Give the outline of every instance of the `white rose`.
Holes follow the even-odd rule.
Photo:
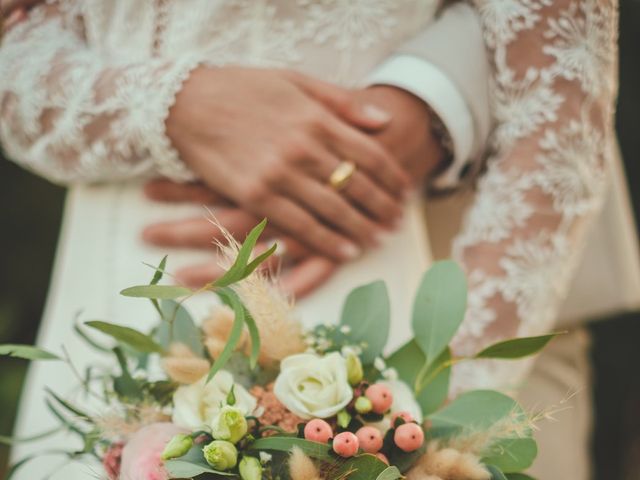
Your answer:
[[[293,413],[298,416],[305,419],[314,418],[326,418],[335,415],[347,405],[353,399],[353,391],[348,382],[346,361],[339,353],[334,352],[322,357],[312,354],[298,354],[287,357],[281,363],[281,371],[275,382],[274,392],[279,401]]]
[[[174,392],[173,399],[174,406],[172,420],[174,424],[194,431],[210,427],[213,420],[227,402],[227,398],[232,388],[236,401],[234,406],[240,410],[246,415],[250,414],[255,410],[257,403],[255,398],[242,386],[234,382],[232,374],[221,369],[207,384],[205,376],[192,385],[181,386]]]

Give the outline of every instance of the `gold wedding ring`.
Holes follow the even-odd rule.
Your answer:
[[[329,183],[333,189],[337,191],[341,191],[346,187],[353,175],[356,169],[355,163],[348,161],[342,161],[336,168],[332,173],[329,179]]]

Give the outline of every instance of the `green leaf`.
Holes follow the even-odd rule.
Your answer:
[[[362,454],[350,458],[340,464],[336,470],[336,474],[334,478],[347,478],[350,480],[366,480],[377,479],[388,467],[387,465],[375,456],[371,454]]]
[[[330,447],[326,444],[311,441],[295,437],[285,436],[272,436],[259,439],[252,443],[249,448],[254,451],[269,450],[284,452],[290,452],[294,446],[299,448],[307,455],[318,460],[330,462],[334,462],[335,458],[330,454]]]
[[[245,323],[245,309],[236,293],[228,287],[224,287],[217,291],[218,295],[233,309],[235,316],[231,331],[228,340],[223,350],[212,366],[207,377],[207,382],[211,380],[219,370],[223,368],[235,350],[240,340]]]
[[[187,296],[193,293],[191,290],[185,287],[169,285],[140,285],[124,289],[120,293],[124,296],[138,298],[161,299],[174,299]]]
[[[504,473],[511,473],[520,472],[530,467],[537,456],[538,450],[537,445],[534,438],[508,438],[500,440],[490,447],[491,452],[482,459],[482,463],[498,466]]]
[[[466,428],[471,428],[479,430],[485,430],[493,426],[499,421],[511,415],[525,415],[515,400],[499,392],[490,390],[477,390],[464,393],[440,410],[430,416],[433,430],[442,429],[452,429],[455,433]]]
[[[128,369],[125,355],[120,347],[115,347],[113,351],[121,368],[121,375],[114,378],[113,385],[115,391],[119,396],[127,399],[136,400],[142,398],[143,392],[140,384],[134,380]]]
[[[528,475],[520,473],[508,473],[510,474],[506,474],[506,479],[509,480],[535,480],[534,478]]]
[[[166,350],[172,342],[177,342],[185,344],[198,356],[204,356],[204,348],[201,331],[196,325],[188,311],[180,304],[172,300],[163,300],[161,304],[161,311],[164,319],[159,325],[153,336],[156,342],[158,343]]]
[[[485,465],[485,466],[491,475],[491,480],[507,480],[507,477],[505,477],[504,473],[497,467],[493,465]]]
[[[250,231],[238,252],[235,262],[224,275],[210,285],[216,287],[226,287],[243,279],[249,273],[246,273],[251,254],[259,238],[266,226],[267,220],[265,219]],[[257,263],[253,268],[254,270],[257,266]]]
[[[68,411],[79,418],[86,421],[91,421],[91,417],[86,413],[70,403],[63,399],[54,392],[48,388],[45,388],[45,391],[57,402]]]
[[[170,475],[170,478],[179,479],[192,478],[205,473],[210,473],[225,476],[236,476],[238,475],[228,472],[223,472],[211,469],[210,467],[206,467],[202,465],[181,460],[170,460],[164,462],[164,466]]]
[[[415,385],[417,377],[426,363],[426,357],[418,345],[415,340],[411,340],[391,355],[386,361],[387,365],[396,369],[401,380],[411,387]],[[421,407],[424,416],[429,415],[435,411],[444,403],[448,396],[451,367],[447,367],[434,376],[430,382],[421,390],[416,394],[416,399]],[[441,355],[441,356],[432,363],[425,372],[426,376],[431,376],[440,365],[445,362],[450,360],[450,354],[447,348]]]
[[[103,352],[111,352],[111,348],[106,347],[97,342],[88,335],[81,327],[81,326],[76,323],[73,327],[75,333],[90,346],[94,349]]]
[[[415,298],[413,310],[412,326],[416,341],[425,354],[427,364],[433,362],[442,352],[446,348],[458,329],[464,317],[466,306],[467,288],[465,275],[459,266],[453,260],[437,261],[424,275]]]
[[[435,438],[448,438],[461,432],[485,431],[495,427],[500,421],[516,422],[521,421],[526,423],[526,414],[515,400],[499,392],[487,390],[479,390],[465,393],[461,395],[441,410],[430,416],[432,423],[431,435]],[[531,437],[531,430],[526,428],[521,437],[498,437],[488,449],[487,456],[483,461],[494,465],[505,471],[514,472],[525,470],[531,465],[537,454],[537,448],[535,442]]]
[[[0,355],[8,356],[30,360],[61,360],[60,357],[43,349],[30,345],[6,344],[2,344],[0,347]]]
[[[249,332],[251,343],[250,364],[250,368],[253,369],[256,367],[260,352],[261,343],[259,330],[255,321],[248,310],[243,306],[245,316],[244,320],[246,325]]]
[[[486,348],[476,355],[477,358],[512,359],[520,358],[535,354],[544,348],[551,339],[560,334],[559,332],[545,335],[532,337],[526,337],[511,339],[494,344]]]
[[[261,265],[265,261],[276,251],[278,246],[277,244],[273,244],[269,249],[258,256],[252,261],[247,265],[243,273],[243,277],[245,278],[255,271],[257,267]]]
[[[62,427],[55,427],[55,428],[42,432],[38,434],[26,437],[16,437],[0,436],[0,443],[5,445],[10,446],[22,443],[27,443],[38,440],[46,438],[59,432],[62,430]]]
[[[99,321],[90,321],[84,323],[89,327],[93,328],[138,351],[147,353],[162,352],[163,348],[154,341],[150,336],[128,327],[117,325],[111,323]]]
[[[343,307],[341,319],[341,324],[350,327],[348,338],[355,343],[363,342],[367,345],[363,348],[361,359],[365,365],[373,362],[376,357],[380,355],[388,340],[390,324],[390,305],[387,287],[383,281],[377,281],[354,289],[348,296]]]
[[[377,476],[376,480],[396,480],[404,478],[400,471],[399,471],[397,467],[393,466],[389,466],[382,472]]]
[[[169,256],[165,255],[158,266],[150,283],[151,285],[155,285],[159,283],[159,282],[162,278],[164,274],[164,271],[166,267],[167,257]]]

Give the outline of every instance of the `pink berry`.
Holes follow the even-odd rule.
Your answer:
[[[379,414],[385,413],[391,406],[393,402],[393,396],[389,388],[381,384],[373,384],[367,388],[365,395],[372,403],[373,406],[372,411]]]
[[[397,418],[401,418],[403,419],[405,423],[410,423],[414,421],[413,417],[409,412],[405,411],[400,411],[392,414],[391,421],[391,425],[395,425],[395,422]]]
[[[414,423],[407,423],[400,426],[395,430],[394,439],[395,444],[402,450],[406,452],[411,452],[416,450],[421,447],[424,441],[424,433],[421,427]]]
[[[383,444],[383,440],[382,436],[380,432],[377,428],[369,426],[365,426],[356,431],[356,436],[358,439],[360,447],[364,452],[369,453],[377,453],[381,449]]]
[[[387,456],[380,452],[379,452],[375,454],[376,457],[386,464],[389,465],[389,461],[387,457]]]
[[[333,438],[333,432],[330,425],[325,421],[321,419],[313,419],[306,424],[304,430],[304,435],[305,439],[321,443],[327,443],[332,436]]]
[[[343,432],[336,435],[333,441],[333,450],[339,455],[343,457],[351,457],[355,455],[358,451],[359,447],[359,442],[358,437],[351,432]]]

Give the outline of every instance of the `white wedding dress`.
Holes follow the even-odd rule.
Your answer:
[[[357,85],[379,63],[433,18],[439,2],[426,0],[291,1],[241,0],[212,1],[72,0],[55,7],[36,9],[27,22],[10,31],[0,52],[0,136],[8,154],[27,167],[55,181],[73,184],[68,196],[63,229],[46,313],[38,339],[39,345],[58,352],[66,344],[71,359],[81,366],[112,361],[89,351],[72,333],[73,320],[103,319],[146,330],[156,318],[148,302],[117,296],[120,289],[147,281],[152,271],[141,262],[157,263],[165,253],[170,253],[169,270],[209,256],[203,252],[167,252],[147,246],[140,239],[141,228],[151,222],[202,214],[200,207],[151,204],[142,197],[141,183],[151,175],[163,174],[176,179],[190,178],[164,134],[164,120],[183,81],[196,64],[291,67],[317,77],[345,85]],[[605,164],[614,147],[609,117],[615,92],[614,51],[615,14],[609,3],[532,1],[522,2],[478,1],[497,74],[493,87],[499,127],[494,144],[496,154],[482,183],[470,220],[457,239],[457,257],[471,275],[470,311],[458,344],[461,350],[471,350],[508,332],[522,335],[540,333],[550,327],[568,282],[587,222],[599,209],[605,195]],[[381,248],[346,266],[323,287],[298,306],[304,324],[336,321],[345,294],[355,286],[380,278],[389,284],[393,322],[390,347],[396,347],[410,338],[410,306],[417,282],[431,261],[420,199],[409,201],[402,226]],[[76,381],[63,364],[40,363],[31,368],[16,433],[29,436],[56,423],[44,407],[44,386],[69,396]],[[485,365],[462,377],[471,384],[515,380],[526,370],[513,366],[499,371]],[[20,471],[18,479],[42,478],[60,459],[43,456]],[[15,456],[73,445],[61,434],[49,440],[16,448]],[[93,466],[68,465],[51,478],[72,480],[100,474]],[[197,317],[207,312],[206,301],[192,304]],[[514,56],[510,44],[527,53]],[[592,49],[581,49],[583,39]]]

